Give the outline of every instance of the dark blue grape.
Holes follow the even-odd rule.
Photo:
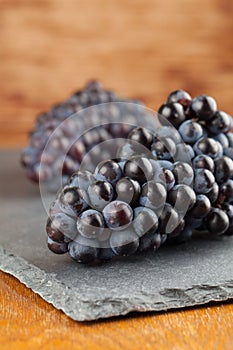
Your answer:
[[[125,230],[116,232],[112,232],[112,234],[110,238],[110,245],[113,251],[116,255],[127,256],[131,255],[136,252],[139,246],[139,240],[135,233],[130,229]]]
[[[222,146],[224,148],[228,148],[229,146],[229,141],[226,135],[222,133],[219,134],[214,136],[214,139],[219,142]]]
[[[95,261],[98,257],[99,251],[99,247],[98,242],[91,239],[83,238],[85,237],[80,236],[77,240],[70,242],[68,247],[70,256],[76,261],[80,263],[91,263]]]
[[[190,144],[194,144],[199,139],[203,136],[203,131],[202,126],[198,123],[191,120],[187,120],[181,124],[178,130],[181,136],[184,141]]]
[[[233,203],[233,180],[230,179],[225,182],[225,183],[221,185],[220,190],[219,197],[219,201],[223,203],[223,202],[228,203]]]
[[[155,233],[158,227],[158,218],[154,211],[148,208],[144,207],[138,207],[134,209],[134,216],[133,225],[134,231],[138,237],[142,237],[144,235],[148,233]]]
[[[127,203],[132,207],[138,205],[141,189],[140,184],[135,180],[133,180],[127,177],[122,177],[116,184],[116,190],[117,200],[123,201]]]
[[[215,159],[215,170],[214,174],[217,182],[220,183],[224,182],[228,179],[232,177],[233,173],[233,161],[228,157],[225,156]]]
[[[211,208],[211,204],[209,199],[206,195],[200,194],[196,196],[196,201],[193,207],[189,212],[190,217],[197,218],[197,219],[205,217],[209,212]]]
[[[200,120],[204,120],[209,121],[213,116],[217,110],[217,106],[215,101],[212,97],[204,95],[200,95],[202,96],[197,96],[197,97],[193,99],[190,105],[190,110],[193,116],[199,118]]]
[[[79,192],[79,191],[77,187],[65,187],[61,193],[59,197],[59,198],[61,205],[62,208],[69,206],[71,206],[75,211],[75,212],[79,213],[87,207],[87,205],[86,203]]]
[[[162,233],[163,234],[169,234],[174,231],[177,226],[179,225],[180,219],[178,214],[176,210],[169,204],[165,204],[165,205],[161,214],[159,218],[159,227],[158,232]]]
[[[64,243],[65,241],[65,237],[63,233],[58,229],[60,228],[54,225],[55,220],[53,220],[49,217],[47,221],[46,227],[46,231],[48,236],[52,240],[57,243]]]
[[[194,188],[195,192],[199,194],[203,194],[208,193],[211,189],[215,182],[215,180],[214,176],[209,170],[200,168],[202,169],[197,169],[195,172],[194,184]]]
[[[184,214],[191,208],[192,208],[196,201],[196,197],[195,193],[192,189],[192,188],[186,185],[180,184],[182,185],[177,185],[173,187],[174,188],[170,190],[168,194],[168,202],[175,208],[177,212]]]
[[[198,230],[203,226],[203,218],[196,218],[192,216],[191,211],[189,214],[188,212],[186,216],[185,217],[186,221],[188,224],[190,228]]]
[[[194,176],[194,172],[193,171],[192,166],[186,163],[181,161],[174,162],[173,173],[177,184],[184,184],[189,186],[192,185]]]
[[[88,205],[89,203],[92,208],[94,208],[98,210],[102,210],[107,204],[111,202],[114,196],[114,190],[111,184],[106,181],[96,181],[88,187],[88,191],[87,191],[89,199]]]
[[[141,185],[142,184],[151,179],[153,175],[153,169],[152,165],[148,159],[144,157],[135,156],[130,159],[126,161],[124,168],[124,174],[128,177],[138,181]]]
[[[222,210],[218,208],[213,208],[210,212],[205,219],[206,226],[208,231],[212,234],[216,235],[220,235],[224,233],[228,229],[229,225],[229,220],[227,214]]]
[[[167,192],[165,188],[162,184],[154,182],[155,181],[148,181],[143,185],[142,190],[141,196],[139,201],[141,206],[144,206],[152,209],[157,210],[161,209],[164,205],[166,201]]]
[[[197,156],[193,159],[193,168],[196,169],[202,168],[210,170],[212,172],[214,172],[215,167],[214,160],[210,157],[206,155],[202,154]]]
[[[70,239],[74,239],[78,233],[77,230],[76,226],[76,222],[74,218],[67,215],[63,213],[57,213],[50,219],[52,220],[48,220],[46,229],[48,234],[51,238],[53,240],[58,242],[59,243],[63,241],[69,241]],[[64,237],[62,240],[62,235],[64,235]]]
[[[209,156],[214,159],[215,158],[219,155],[219,146],[220,144],[215,140],[211,138],[205,137],[201,137],[194,145],[194,151],[195,151],[197,155],[204,154]]]
[[[159,140],[156,140],[152,143],[151,148],[151,152],[154,158],[160,160],[169,160],[173,158],[176,153],[176,147],[175,143],[172,139],[168,138],[163,138],[165,139],[160,138]]]
[[[89,209],[80,214],[77,219],[77,229],[80,234],[84,237],[89,238],[99,238],[103,234],[105,225],[104,219],[101,213],[95,210],[93,210]]]
[[[105,220],[106,223],[109,228],[113,230],[122,230],[129,226],[132,222],[133,218],[133,211],[131,207],[126,203],[121,201],[115,200],[110,203],[104,208],[103,213]]]
[[[68,252],[68,243],[66,242],[59,243],[54,241],[49,237],[48,238],[48,242],[47,240],[48,247],[53,253],[58,254],[64,254]]]
[[[224,210],[228,217],[229,221],[229,225],[228,229],[224,232],[224,234],[229,235],[233,235],[233,205],[225,204],[223,204],[222,207],[223,211]]]
[[[140,238],[139,242],[139,246],[138,251],[141,252],[147,251],[151,249],[152,250],[157,250],[161,245],[161,234],[157,233],[148,233],[146,234]]]
[[[82,140],[80,139],[78,139],[71,147],[68,154],[74,159],[81,163],[82,160],[86,152],[84,144]]]
[[[219,194],[219,185],[215,182],[212,187],[210,191],[207,193],[205,193],[205,197],[206,195],[209,200],[210,200],[211,204],[213,204],[217,201]]]
[[[143,145],[148,148],[150,148],[153,141],[153,136],[151,132],[147,129],[142,127],[139,127],[135,128],[129,133],[128,138]]]
[[[175,229],[170,233],[169,232],[169,236],[170,236],[174,237],[179,235],[184,229],[185,227],[185,223],[186,225],[184,218],[183,219],[180,215],[179,219],[179,223]]]
[[[225,133],[229,131],[230,131],[232,124],[232,120],[230,116],[226,113],[222,111],[217,111],[214,115],[212,119],[207,123],[207,128],[211,134],[212,133],[213,135],[217,135],[221,133]]]
[[[121,168],[118,163],[112,160],[106,160],[108,161],[103,161],[99,163],[95,171],[95,175],[98,180],[101,180],[110,182],[111,184],[115,184],[122,176],[122,172]]]
[[[185,119],[185,116],[183,106],[179,103],[166,103],[161,106],[158,111],[158,117],[161,122],[161,124],[164,124],[164,119],[168,121],[170,123],[175,127],[177,128]]]
[[[171,92],[168,97],[167,99],[167,103],[178,103],[182,105],[185,109],[189,105],[192,100],[191,96],[185,91],[183,90],[176,90],[172,92]]]

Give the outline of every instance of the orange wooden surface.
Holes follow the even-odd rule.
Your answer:
[[[170,91],[177,88],[186,89],[193,94],[207,93],[216,97],[220,108],[231,113],[232,103],[233,79],[232,2],[228,0],[133,0],[0,0],[0,72],[1,82],[0,105],[0,147],[24,146],[27,142],[27,131],[31,129],[36,114],[49,108],[51,104],[64,99],[74,90],[81,87],[89,78],[99,78],[107,86],[126,96],[142,98],[151,108],[156,108],[163,102]],[[105,349],[209,349],[233,349],[233,304],[228,304],[176,312],[129,317],[87,324],[81,324],[71,320],[48,304],[9,275],[0,272],[0,349],[8,349]]]
[[[105,349],[112,350],[129,349],[139,350],[143,349],[150,350],[164,349],[181,350],[205,350],[216,349],[232,350],[233,306],[228,304],[198,309],[158,314],[148,314],[140,316],[127,317],[89,323],[79,323],[71,320],[25,287],[19,284],[14,278],[0,272],[0,287],[1,291],[0,300],[1,305],[0,326],[0,344],[2,350],[15,349],[19,350],[36,349],[45,350],[50,349],[101,350]]]

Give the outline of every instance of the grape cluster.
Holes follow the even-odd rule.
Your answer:
[[[102,85],[97,81],[92,81],[82,90],[75,93],[63,103],[53,106],[49,111],[38,116],[34,129],[30,135],[30,139],[29,146],[23,150],[21,157],[21,163],[26,169],[27,175],[32,181],[46,183],[53,181],[53,186],[47,186],[56,191],[60,188],[54,185],[54,178],[59,171],[63,176],[63,185],[67,182],[68,178],[73,172],[77,171],[85,155],[90,149],[107,140],[120,137],[125,137],[131,128],[128,122],[135,123],[135,118],[142,112],[140,108],[137,112],[137,106],[143,106],[137,101],[124,99],[118,96],[111,91],[103,89]],[[97,148],[95,150],[95,157],[101,158]],[[109,156],[108,152],[106,149],[105,157]],[[133,102],[131,103],[122,103],[124,102]]]
[[[167,102],[160,107],[158,111],[159,115],[166,119],[178,130],[179,134],[186,145],[190,150],[189,154],[192,160],[192,165],[194,173],[194,179],[193,186],[196,196],[196,202],[194,206],[187,214],[187,220],[193,229],[206,230],[213,234],[233,234],[233,159],[233,134],[231,131],[233,125],[233,121],[231,116],[223,111],[218,110],[216,102],[212,97],[204,95],[198,96],[192,99],[188,93],[182,90],[178,90],[171,93],[168,97]]]
[[[60,254],[68,252],[73,259],[81,263],[109,260],[116,256],[125,256],[149,250],[156,250],[163,244],[180,243],[190,239],[194,230],[207,231],[212,235],[233,234],[233,165],[232,154],[233,148],[232,119],[227,113],[218,110],[214,99],[208,96],[200,96],[192,99],[188,93],[180,90],[171,93],[166,103],[159,108],[158,116],[162,125],[157,131],[142,127],[136,127],[129,131],[127,138],[118,148],[115,158],[102,161],[97,165],[94,171],[80,170],[72,175],[68,184],[60,192],[50,208],[50,214],[47,222],[48,248],[54,252]]]
[[[59,193],[50,208],[50,213],[47,223],[48,245],[49,249],[58,254],[69,252],[70,256],[77,261],[83,263],[88,263],[98,260],[108,260],[118,255],[127,256],[137,252],[141,252],[151,249],[158,249],[166,240],[169,235],[171,240],[178,236],[182,239],[191,233],[185,227],[184,213],[195,205],[196,196],[190,186],[186,185],[175,178],[175,172],[168,169],[183,166],[185,171],[192,172],[192,168],[188,164],[180,162],[163,164],[161,165],[159,160],[150,159],[139,155],[129,157],[103,161],[99,163],[93,173],[80,170],[72,175],[68,184]],[[134,136],[136,130],[146,132],[142,127],[134,130]],[[148,132],[147,136],[153,136]]]

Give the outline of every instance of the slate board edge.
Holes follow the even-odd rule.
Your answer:
[[[196,305],[202,305],[214,301],[225,301],[233,298],[233,280],[226,281],[222,283],[214,285],[193,285],[186,289],[164,289],[153,295],[146,295],[142,291],[140,296],[139,294],[126,299],[112,300],[102,300],[100,306],[100,301],[96,300],[90,300],[80,297],[78,290],[75,290],[66,286],[61,282],[56,279],[55,274],[47,274],[37,267],[29,263],[22,258],[8,252],[0,246],[0,269],[4,272],[11,274],[21,282],[56,308],[62,311],[73,320],[80,321],[91,321],[103,318],[124,315],[130,312],[163,311],[170,309],[188,307]],[[56,302],[51,301],[51,295]],[[102,308],[104,302],[107,308]],[[76,304],[76,311],[72,306]],[[48,289],[52,293],[48,294]]]

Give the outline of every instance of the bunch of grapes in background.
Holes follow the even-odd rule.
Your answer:
[[[26,169],[28,177],[35,182],[47,183],[50,190],[57,191],[61,183],[54,181],[58,174],[63,174],[62,183],[65,184],[72,173],[78,170],[84,156],[89,152],[92,147],[112,138],[126,137],[131,128],[131,124],[136,125],[138,120],[144,112],[141,103],[135,100],[130,100],[119,97],[111,91],[103,89],[102,85],[97,81],[92,81],[82,90],[75,93],[67,99],[64,103],[53,106],[49,111],[38,116],[35,126],[30,135],[29,143],[28,147],[23,150],[21,157],[21,163]],[[99,161],[102,156],[96,147],[96,152],[95,157],[99,157]],[[108,152],[105,148],[105,157],[108,157]]]

